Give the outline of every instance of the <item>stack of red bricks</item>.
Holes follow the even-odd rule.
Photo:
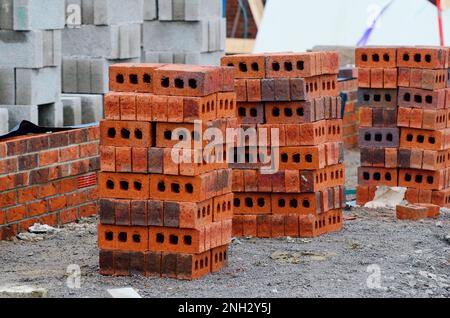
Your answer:
[[[342,229],[342,208],[345,204],[341,106],[341,102],[337,80],[338,68],[338,54],[330,52],[316,53],[296,53],[228,56],[222,59],[222,65],[234,67],[236,76],[235,84],[238,102],[238,118],[241,128],[247,130],[253,128],[259,133],[267,128],[268,139],[259,137],[258,145],[246,143],[237,145],[234,154],[245,153],[245,160],[233,162],[233,191],[235,195],[234,204],[233,232],[235,236],[276,237],[312,237]],[[278,170],[270,174],[260,169],[265,165],[263,156],[273,156],[271,164],[278,163]],[[272,145],[272,128],[279,131],[278,145]],[[269,145],[269,151],[260,148],[255,154],[255,149],[264,145]],[[278,147],[279,153],[274,152],[273,147]]]
[[[0,141],[0,240],[8,239],[21,232],[27,231],[29,227],[35,223],[47,224],[53,226],[69,223],[81,218],[97,214],[97,172],[99,168],[98,145],[99,131],[98,126],[94,127],[43,134],[39,134],[13,137]]]
[[[359,69],[359,98],[361,122],[360,139],[362,166],[359,171],[358,204],[364,204],[372,199],[378,185],[407,187],[406,200],[411,203],[425,205],[428,209],[428,217],[436,217],[440,214],[438,206],[448,206],[450,202],[450,173],[448,167],[450,167],[450,128],[450,97],[448,83],[449,49],[433,47],[402,47],[398,48],[362,48],[356,50],[356,58]],[[399,209],[399,218],[409,218],[403,209]]]
[[[100,270],[102,274],[124,276],[134,274],[182,279],[194,279],[219,270],[227,263],[229,244],[232,232],[232,211],[231,172],[223,160],[207,161],[195,151],[193,144],[204,140],[201,134],[209,127],[219,128],[223,133],[227,127],[236,123],[236,99],[233,89],[233,69],[229,68],[180,65],[138,64],[117,64],[110,67],[110,92],[105,99],[105,119],[101,124],[101,171],[99,179],[100,209],[100,223],[98,231],[100,254]],[[182,162],[177,161],[178,154],[193,160],[194,155],[200,157],[200,161]],[[190,146],[182,150],[175,147],[182,140]],[[200,121],[200,131],[195,130],[196,120]],[[213,153],[218,158],[224,153]]]
[[[353,67],[339,69],[339,85],[344,106],[343,125],[343,141],[346,149],[351,149],[357,147],[358,143],[359,117],[357,102],[358,80],[357,68]]]

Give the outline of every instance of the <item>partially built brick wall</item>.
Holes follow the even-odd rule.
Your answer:
[[[29,226],[37,222],[54,226],[65,224],[97,213],[97,171],[99,167],[99,131],[98,126],[52,133],[22,136],[0,141],[0,240],[4,240],[12,237],[21,232],[27,231]]]

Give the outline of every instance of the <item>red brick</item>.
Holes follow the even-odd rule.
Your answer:
[[[74,222],[78,219],[78,216],[77,209],[68,209],[61,211],[59,214],[59,219],[61,224],[65,224],[69,223]]]
[[[39,164],[41,167],[44,166],[50,165],[58,162],[59,160],[59,153],[58,149],[52,149],[54,150],[50,150],[42,152],[39,153]]]
[[[26,216],[26,210],[25,206],[22,205],[17,207],[7,209],[6,212],[6,222],[9,223],[10,223],[24,219]]]
[[[65,195],[62,195],[62,196],[49,199],[48,201],[49,211],[51,212],[63,209],[64,208],[67,206],[67,200]]]
[[[72,161],[78,159],[80,156],[80,149],[79,145],[74,145],[76,146],[72,146],[65,148],[61,148],[59,151],[60,162]]]

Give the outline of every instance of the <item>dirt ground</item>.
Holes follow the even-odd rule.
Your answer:
[[[368,297],[450,297],[450,213],[444,212],[440,219],[417,222],[401,222],[396,220],[393,211],[370,211],[359,207],[346,212],[343,231],[314,239],[282,239],[262,240],[251,238],[234,240],[230,248],[229,266],[222,271],[192,282],[140,277],[122,278],[104,277],[98,274],[98,257],[96,231],[96,218],[86,219],[77,224],[69,224],[56,234],[46,236],[43,240],[35,242],[15,240],[11,242],[0,242],[0,285],[29,285],[47,289],[50,297],[108,297],[107,288],[133,287],[142,297]],[[73,263],[81,268],[81,288],[74,289],[67,286],[67,267]],[[348,153],[346,163],[353,169],[347,172],[349,186],[355,183],[355,154]]]

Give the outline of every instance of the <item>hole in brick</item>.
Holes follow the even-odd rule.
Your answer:
[[[258,198],[257,201],[258,206],[262,208],[263,207],[265,206],[265,199],[263,198]]]
[[[415,180],[416,183],[422,183],[423,179],[422,175],[416,175]]]
[[[304,70],[304,61],[297,61],[297,69],[300,70]]]
[[[280,71],[280,64],[277,62],[273,62],[272,65],[272,70],[277,72]]]
[[[409,102],[411,101],[411,94],[409,93],[405,93],[403,97],[404,101]]]
[[[246,109],[243,107],[239,107],[238,112],[239,116],[244,117],[246,116]]]
[[[116,132],[115,128],[109,128],[107,134],[109,138],[115,138],[116,134]]]
[[[366,180],[370,180],[370,174],[368,172],[364,172],[363,175],[363,179]]]
[[[129,188],[129,183],[126,181],[120,181],[120,186],[121,190],[127,191]]]
[[[296,109],[298,110],[296,111],[298,116],[303,117],[304,115],[304,109],[301,107]]]
[[[296,199],[292,199],[291,201],[290,199],[290,207],[293,208],[297,208],[298,206],[298,201]]]
[[[130,131],[128,129],[122,128],[121,131],[121,137],[124,139],[129,139],[131,134],[130,135]]]
[[[170,82],[169,78],[165,77],[164,76],[161,80],[161,86],[165,88],[168,88],[170,86]]]
[[[368,55],[366,54],[362,54],[361,59],[363,62],[367,62],[368,60]]]
[[[115,185],[113,181],[111,180],[107,180],[106,185],[108,189],[113,190],[115,187]]]
[[[424,143],[425,138],[424,137],[423,135],[418,135],[417,138],[417,142],[420,143]]]
[[[390,181],[392,180],[392,177],[390,172],[387,172],[385,175],[385,180]]]
[[[178,243],[178,236],[171,234],[169,237],[169,243],[173,245],[177,245]]]
[[[132,237],[133,242],[136,243],[140,243],[141,241],[141,236],[138,234],[134,234]]]
[[[318,89],[318,84],[316,81],[314,84],[314,90],[317,91]]]
[[[141,140],[143,139],[143,134],[141,130],[140,129],[136,129],[134,133],[135,134],[135,138]]]
[[[393,140],[393,135],[390,133],[389,132],[386,136],[386,140],[390,142],[394,141]]]
[[[141,191],[142,189],[142,183],[137,181],[135,181],[134,184],[134,189],[138,191]]]
[[[240,199],[238,198],[234,198],[234,207],[240,207]]]
[[[129,79],[130,79],[130,83],[136,85],[138,84],[138,76],[135,74],[130,74]]]
[[[206,216],[206,209],[204,206],[202,209],[202,217],[205,218]]]
[[[432,176],[427,176],[427,183],[429,184],[433,184],[434,182],[434,177]]]
[[[375,94],[374,97],[374,101],[376,102],[380,102],[381,100],[381,95],[379,94]]]
[[[199,265],[198,267],[199,262],[197,261],[195,261],[195,270],[198,270]]]
[[[372,56],[372,60],[375,62],[379,62],[380,60],[379,55],[377,54],[373,54]]]
[[[144,74],[143,77],[143,82],[149,84],[151,83],[151,76],[148,74]]]
[[[379,172],[375,172],[377,173],[374,173],[373,177],[375,181],[380,181],[381,179],[381,174]]]
[[[288,154],[284,153],[282,153],[281,156],[281,160],[283,163],[287,163],[288,161]]]
[[[250,198],[245,198],[245,203],[246,207],[250,207],[249,208],[253,207],[253,200]]]
[[[433,97],[429,95],[428,94],[425,98],[426,103],[431,104],[433,103]]]
[[[301,158],[300,154],[294,154],[293,157],[293,162],[296,163],[300,163],[301,159]]]
[[[422,103],[422,96],[420,95],[415,95],[414,97],[414,101],[417,103]]]
[[[171,140],[172,138],[172,131],[168,130],[164,131],[164,138],[167,140]]]
[[[278,202],[278,206],[283,208],[284,206],[285,208],[286,203],[284,199],[279,199]]]
[[[410,182],[412,180],[412,176],[409,174],[405,174],[405,181]]]
[[[430,54],[426,54],[425,56],[425,60],[427,63],[431,63],[432,59]]]
[[[164,238],[164,234],[161,233],[157,233],[156,238],[156,242],[158,243],[162,243],[160,244],[164,243],[165,237]]]
[[[413,140],[413,135],[412,134],[408,134],[406,138],[408,142],[412,142]]]
[[[259,66],[258,63],[254,62],[251,64],[251,66],[252,70],[256,72],[260,71],[259,70]]]
[[[230,67],[234,67],[234,64],[232,63],[228,63],[228,65],[226,66]]]
[[[242,62],[240,63],[239,64],[239,70],[242,72],[247,72],[248,70],[246,63]]]
[[[183,241],[184,239],[184,244],[189,246],[192,245],[192,236],[189,235],[185,235]]]
[[[390,57],[389,54],[386,53],[383,55],[383,59],[385,62],[389,62],[390,61]]]
[[[257,115],[257,109],[255,108],[251,108],[250,111],[250,116],[253,117],[257,117],[258,113]]]
[[[175,87],[179,89],[183,89],[184,87],[184,80],[180,79],[181,78],[176,78],[175,81]]]
[[[422,62],[421,61],[421,57],[422,59],[421,54],[418,53],[414,55],[414,61],[418,63]]]
[[[194,190],[193,185],[189,183],[185,185],[185,190],[187,193],[192,194]]]
[[[120,84],[123,84],[125,81],[123,74],[118,74],[116,77],[116,82]]]
[[[366,102],[370,101],[370,95],[368,94],[364,94],[363,98],[365,102],[366,100]]]
[[[428,141],[429,141],[430,144],[435,144],[436,140],[435,141],[435,137],[429,137]]]
[[[385,101],[387,102],[391,102],[392,98],[390,94],[385,94]]]
[[[365,141],[371,141],[371,137],[372,137],[370,133],[365,133],[364,137]]]
[[[189,83],[188,83],[190,88],[192,89],[196,89],[197,87],[197,80],[193,79],[189,79]]]
[[[305,157],[306,162],[311,163],[313,162],[313,156],[311,154],[307,154]]]
[[[285,62],[284,65],[285,70],[289,72],[291,72],[293,70],[293,66],[291,62]]]
[[[119,241],[124,243],[127,242],[127,233],[125,232],[120,232],[118,236],[118,239]]]
[[[180,193],[180,185],[176,183],[172,183],[171,186],[171,191],[174,193]]]
[[[375,141],[377,142],[381,142],[382,140],[382,134],[377,133],[376,135],[375,133]]]
[[[157,187],[158,189],[158,191],[163,192],[165,192],[166,189],[165,184],[164,182],[159,182]]]
[[[284,111],[286,117],[292,117],[293,115],[292,109],[290,108],[285,108]]]
[[[309,208],[310,207],[310,203],[309,200],[303,200],[302,204],[304,208]]]
[[[105,232],[105,240],[108,241],[112,241],[114,239],[114,235],[113,232],[109,231],[110,232]]]
[[[408,53],[405,53],[402,58],[404,60],[402,61],[408,62],[410,59],[410,57]]]
[[[280,109],[278,108],[273,108],[272,111],[272,116],[275,117],[279,117],[280,115]]]

